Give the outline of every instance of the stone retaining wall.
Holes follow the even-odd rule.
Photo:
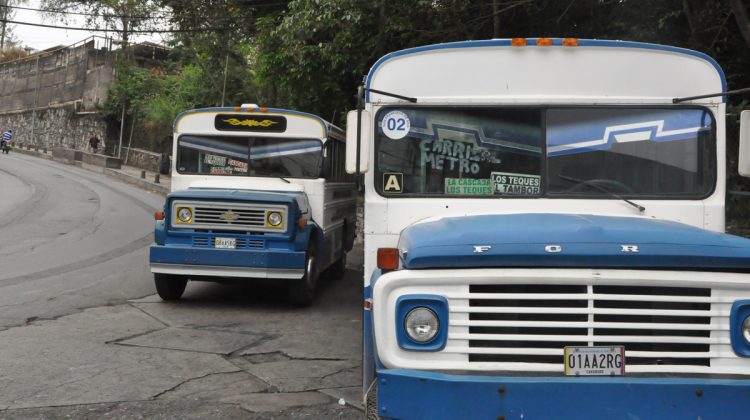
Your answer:
[[[96,114],[91,113],[77,114],[72,106],[62,106],[60,107],[37,110],[35,116],[32,111],[17,112],[4,114],[0,114],[0,132],[10,129],[13,131],[13,142],[17,144],[30,144],[51,149],[55,147],[63,147],[80,150],[86,150],[88,146],[88,140],[92,131],[101,139],[99,147],[100,152],[105,149],[106,123]],[[32,132],[32,120],[35,126]]]
[[[153,172],[159,172],[160,154],[140,149],[123,147],[122,156],[124,164]]]

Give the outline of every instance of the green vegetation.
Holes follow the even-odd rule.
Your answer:
[[[188,108],[255,103],[265,106],[296,109],[317,114],[341,124],[347,110],[353,108],[356,87],[377,59],[388,52],[425,44],[478,39],[545,36],[627,40],[672,45],[701,51],[715,58],[725,70],[730,90],[750,86],[750,28],[746,10],[750,8],[747,0],[450,0],[253,0],[161,0],[100,0],[84,3],[92,10],[104,10],[116,15],[138,14],[132,19],[117,17],[110,18],[122,28],[146,28],[154,24],[140,18],[145,13],[167,15],[173,28],[183,31],[174,36],[170,56],[160,69],[143,70],[124,64],[118,73],[116,85],[104,110],[113,122],[119,122],[124,104],[127,114],[126,131],[135,117],[133,146],[158,149],[162,138],[169,133],[172,119],[180,112]],[[737,150],[736,121],[746,102],[743,97],[731,97],[728,106],[728,189],[750,189],[735,173]],[[730,197],[729,220],[741,219],[742,202],[748,198]],[[70,4],[71,0],[46,0],[46,4]]]

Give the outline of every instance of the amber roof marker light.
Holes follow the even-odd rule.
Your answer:
[[[576,38],[564,38],[562,42],[562,45],[568,47],[575,47],[579,46],[579,40]]]
[[[552,46],[553,44],[553,39],[551,38],[540,38],[536,40],[536,45],[539,46]]]
[[[527,40],[524,38],[512,38],[511,41],[511,46],[518,47],[523,47],[527,45]]]

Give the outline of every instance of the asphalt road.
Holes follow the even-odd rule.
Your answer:
[[[126,185],[97,172],[19,154],[0,155],[0,389],[0,418],[349,418],[360,418],[361,322],[361,255],[350,255],[350,269],[344,278],[323,280],[317,301],[309,308],[297,309],[286,303],[284,287],[249,283],[239,284],[189,283],[182,301],[167,304],[154,295],[153,281],[148,269],[148,246],[152,241],[153,211],[162,207],[163,196]]]

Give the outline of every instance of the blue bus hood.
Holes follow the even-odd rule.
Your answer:
[[[409,269],[497,267],[544,267],[692,269],[704,270],[750,271],[750,239],[704,230],[676,222],[638,217],[623,217],[565,214],[508,214],[450,217],[417,223],[402,231],[398,246],[402,260],[402,266]]]

